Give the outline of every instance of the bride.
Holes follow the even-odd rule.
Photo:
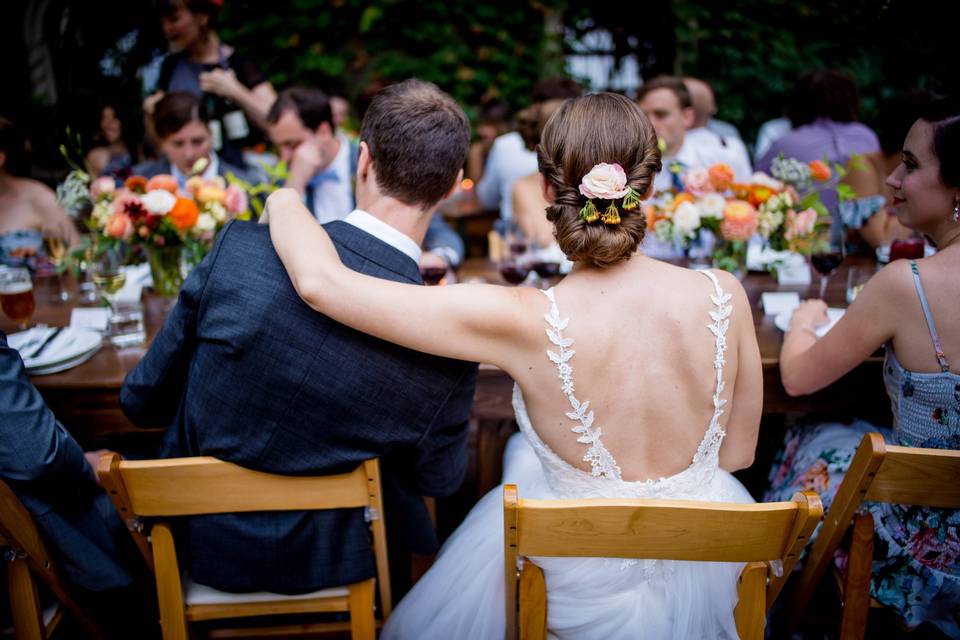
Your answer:
[[[636,251],[646,232],[640,199],[649,196],[661,162],[653,127],[638,107],[627,98],[603,92],[569,100],[548,120],[538,151],[544,193],[558,244],[577,267],[551,291],[472,284],[422,288],[368,277],[344,267],[326,233],[289,189],[277,191],[267,200],[271,238],[300,296],[312,307],[357,330],[427,353],[495,364],[513,376],[515,415],[526,442],[512,442],[506,455],[504,481],[518,483],[521,496],[533,498],[661,498],[751,502],[748,492],[728,473],[752,464],[762,404],[761,366],[749,304],[740,283],[729,274],[691,271],[651,259]],[[552,637],[735,638],[736,581],[742,565],[724,563],[535,558],[546,574],[548,627]],[[505,631],[502,562],[502,490],[498,487],[481,500],[442,549],[435,565],[399,604],[383,630],[383,638],[502,638]]]

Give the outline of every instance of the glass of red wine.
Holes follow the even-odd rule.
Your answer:
[[[421,266],[420,269],[421,278],[424,284],[430,286],[437,285],[445,277],[447,270],[445,267],[433,266]]]
[[[821,238],[816,239],[813,251],[810,256],[811,265],[820,275],[820,281],[819,296],[821,300],[825,298],[827,284],[830,277],[839,267],[843,262],[845,255],[844,242],[842,236],[833,237],[830,227],[826,227]]]
[[[521,261],[516,259],[510,259],[502,262],[499,266],[500,273],[506,282],[513,285],[517,285],[524,282],[529,274],[531,268]]]
[[[909,237],[894,239],[890,246],[889,261],[892,262],[899,259],[923,259],[925,251],[924,240],[919,234],[914,234]]]

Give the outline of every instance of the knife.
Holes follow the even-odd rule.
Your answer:
[[[57,336],[63,331],[65,327],[58,327],[50,333],[46,339],[30,354],[24,359],[34,359],[41,355],[42,353]]]

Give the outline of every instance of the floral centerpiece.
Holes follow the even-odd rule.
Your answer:
[[[672,190],[658,194],[646,208],[648,224],[657,238],[664,242],[676,244],[687,250],[703,240],[706,230],[716,239],[712,256],[714,266],[736,273],[745,271],[747,242],[756,234],[773,250],[787,250],[806,255],[812,252],[815,239],[832,220],[820,197],[820,191],[833,187],[841,200],[852,197],[849,187],[835,183],[843,174],[843,168],[836,164],[832,170],[826,161],[817,160],[810,163],[780,157],[774,161],[770,175],[758,171],[745,183],[736,183],[733,170],[726,164],[718,163],[707,168],[690,170],[680,177],[683,188],[680,192]]]
[[[132,248],[131,255],[145,256],[150,265],[154,290],[164,296],[176,296],[187,272],[199,263],[212,246],[216,233],[232,218],[249,219],[249,199],[243,188],[234,184],[228,186],[220,176],[209,181],[196,175],[188,180],[181,191],[174,176],[163,174],[149,179],[136,175],[129,177],[119,189],[112,177],[103,177],[93,180],[89,187],[89,199],[93,204],[91,213],[86,223],[91,232],[87,248],[95,253],[109,247],[124,244]]]

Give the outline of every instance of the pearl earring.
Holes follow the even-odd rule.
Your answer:
[[[952,218],[954,222],[960,222],[960,199],[955,200],[955,205],[953,209],[953,213]]]

